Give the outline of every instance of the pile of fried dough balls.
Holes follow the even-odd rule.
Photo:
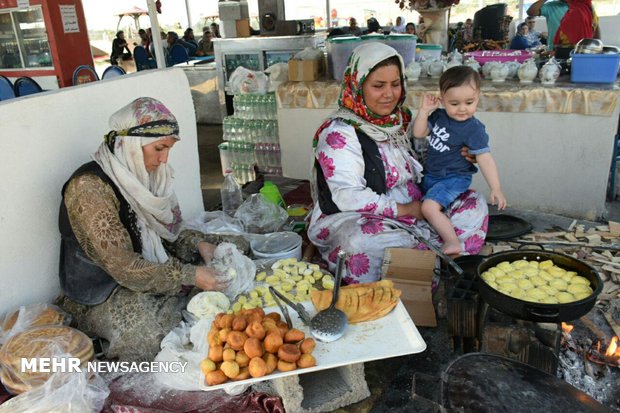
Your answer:
[[[278,313],[265,314],[261,307],[248,310],[242,310],[234,314],[219,313],[215,318],[207,337],[209,348],[208,357],[201,362],[200,368],[205,376],[206,384],[210,386],[224,383],[229,379],[236,381],[260,377],[270,374],[277,369],[282,372],[290,371],[300,368],[312,367],[316,365],[316,358],[311,354],[317,344],[313,338],[306,338],[304,332],[294,328],[289,329],[286,323],[282,321]]]
[[[593,292],[590,281],[586,278],[573,271],[568,271],[556,265],[550,260],[540,262],[536,261],[528,261],[523,259],[511,262],[507,261],[502,262],[481,274],[484,281],[493,288],[511,297],[526,301],[550,304],[567,303],[581,300],[590,296]]]

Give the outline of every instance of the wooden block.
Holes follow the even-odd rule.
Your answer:
[[[593,235],[588,235],[585,237],[588,241],[588,244],[600,244],[601,242],[601,236],[597,234],[591,234]]]
[[[496,245],[484,245],[481,249],[479,254],[482,255],[488,255],[492,254],[495,250]],[[507,245],[503,245],[508,247],[510,247]]]
[[[510,251],[514,249],[509,245],[496,245],[494,246],[493,247],[493,253],[501,252],[506,251]]]
[[[576,236],[571,233],[565,233],[564,237],[569,241],[573,242],[577,242],[578,240]]]
[[[585,225],[581,224],[580,225],[576,225],[575,228],[576,232],[585,232]]]
[[[618,222],[612,221],[608,221],[609,230],[611,233],[620,234],[620,223]]]
[[[529,234],[536,237],[545,238],[561,237],[567,234],[567,233],[563,231],[558,231],[560,232],[552,232],[536,233]]]
[[[595,231],[597,231],[595,227],[590,227],[592,228],[588,228],[585,232],[588,234],[593,234],[597,232]]]
[[[609,250],[606,250],[602,252],[602,255],[611,260],[612,259],[614,258],[613,255]]]
[[[609,226],[603,225],[601,226],[597,226],[595,227],[597,231],[602,232],[609,232]]]

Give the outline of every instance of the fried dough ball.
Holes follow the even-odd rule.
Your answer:
[[[236,357],[235,360],[239,365],[241,368],[246,367],[249,365],[250,357],[244,352],[246,351],[241,350],[236,353]]]
[[[311,367],[316,366],[316,359],[310,354],[302,354],[298,361],[297,362],[297,366],[301,368],[307,368]]]
[[[244,351],[250,359],[257,357],[261,357],[264,353],[263,346],[260,340],[254,337],[250,337],[245,341],[244,346]]]
[[[223,348],[220,344],[215,346],[211,346],[209,349],[208,358],[217,363],[223,361]]]
[[[270,319],[271,319],[276,322],[281,321],[281,317],[279,313],[272,312],[265,315],[265,318]]]
[[[223,361],[234,361],[236,358],[236,353],[234,349],[230,348],[225,348],[223,351],[223,356],[222,354]]]
[[[267,324],[263,326],[265,327],[266,336],[273,334],[280,336],[283,340],[284,334],[280,328],[279,328],[274,324]]]
[[[231,329],[232,328],[232,324],[234,317],[232,314],[225,314],[220,320],[220,328],[224,329],[225,328]]]
[[[254,378],[265,376],[267,373],[267,366],[264,360],[260,357],[256,357],[251,359],[248,367],[250,375]]]
[[[246,334],[250,337],[256,338],[260,340],[264,339],[266,333],[265,329],[262,324],[258,321],[254,321],[248,325],[245,331]]]
[[[296,345],[292,344],[283,344],[278,350],[278,358],[284,361],[294,363],[300,358],[301,353],[299,349]]]
[[[245,317],[240,315],[234,317],[232,324],[232,329],[236,331],[243,331],[246,329],[247,325],[247,321]]]
[[[265,361],[267,369],[267,373],[265,374],[271,374],[277,367],[278,358],[273,354],[269,353],[265,353],[262,358]]]
[[[266,328],[269,326],[277,327],[276,321],[271,318],[267,318],[267,317],[262,320],[261,319],[261,324]]]
[[[200,364],[200,368],[202,372],[205,376],[210,372],[216,370],[216,366],[215,362],[214,362],[208,358],[204,358]]]
[[[207,341],[210,347],[223,344],[219,337],[219,329],[212,329],[207,335]]]
[[[206,382],[208,386],[221,384],[227,381],[227,377],[222,370],[215,370],[208,373],[207,372],[206,378]]]
[[[280,330],[282,336],[284,339],[284,336],[288,330],[289,329],[287,323],[283,322],[279,321],[281,322],[277,322],[277,326]]]
[[[295,343],[300,341],[304,339],[305,335],[303,331],[293,328],[286,332],[284,337],[284,341],[288,343]]]
[[[238,351],[243,349],[243,346],[247,338],[248,338],[246,334],[242,332],[234,331],[232,331],[228,334],[227,341],[233,349]]]
[[[226,315],[226,313],[221,312],[223,313],[218,313],[215,318],[212,325],[214,327],[221,329],[221,320],[224,315]]]
[[[219,331],[218,336],[220,343],[226,343],[228,334],[231,330],[230,328],[224,328]]]
[[[247,366],[245,367],[240,368],[239,373],[238,375],[231,379],[234,381],[238,381],[248,379],[251,377],[249,372],[249,368]]]
[[[313,351],[316,346],[316,341],[312,338],[305,338],[300,345],[300,349],[301,353],[305,354],[309,354]]]
[[[274,353],[274,355],[283,344],[283,340],[279,333],[280,332],[273,332],[266,336],[264,342],[264,346],[266,351],[270,353]],[[275,329],[280,331],[277,328]]]
[[[283,360],[279,360],[277,364],[277,367],[279,371],[285,372],[295,370],[297,366],[296,366],[295,362],[287,362]]]
[[[224,361],[220,367],[220,368],[228,378],[232,378],[236,377],[239,373],[240,369],[239,365],[236,362],[232,361]]]

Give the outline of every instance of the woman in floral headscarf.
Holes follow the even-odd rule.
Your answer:
[[[393,48],[375,41],[355,48],[346,69],[339,102],[339,109],[324,122],[314,137],[315,156],[313,186],[314,209],[307,235],[334,271],[337,253],[342,249],[350,255],[344,276],[345,283],[356,283],[376,281],[380,278],[384,249],[390,247],[425,248],[409,234],[386,220],[395,218],[403,224],[414,226],[437,246],[442,243],[435,231],[422,218],[420,208],[422,195],[418,186],[422,168],[412,154],[409,127],[412,113],[403,106],[405,95],[402,59]],[[488,219],[487,205],[478,193],[469,190],[457,199],[446,212],[450,218],[462,243],[462,250],[469,254],[478,253],[484,242]]]
[[[113,114],[110,119],[111,129],[90,162],[81,166],[62,188],[63,200],[60,207],[59,224],[61,235],[60,282],[64,295],[57,300],[58,304],[75,317],[79,329],[109,341],[106,357],[137,361],[152,360],[159,350],[160,341],[181,319],[181,311],[187,303],[186,293],[193,285],[204,290],[224,290],[230,281],[223,275],[201,264],[211,259],[215,243],[222,240],[193,231],[181,231],[181,213],[173,188],[173,170],[167,163],[169,152],[179,139],[179,126],[175,117],[160,101],[152,98],[139,98]],[[242,251],[247,252],[247,242],[236,241]]]

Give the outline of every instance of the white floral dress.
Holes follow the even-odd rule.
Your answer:
[[[386,172],[386,194],[378,194],[366,186],[362,149],[354,128],[337,118],[319,133],[315,156],[323,172],[334,202],[342,212],[329,215],[324,215],[316,201],[308,231],[309,239],[315,244],[332,272],[335,268],[337,254],[342,248],[348,253],[349,257],[343,280],[347,283],[362,283],[375,281],[381,278],[381,268],[385,248],[395,247],[427,249],[408,233],[384,221],[381,217],[396,218],[397,202],[402,204],[421,199],[422,194],[408,165],[397,164],[390,142],[377,142]],[[457,199],[446,212],[449,217],[462,244],[463,251],[468,254],[477,254],[483,246],[488,224],[488,209],[484,197],[475,191],[469,190]],[[428,223],[409,217],[399,217],[400,221],[409,225],[416,225],[421,232],[437,246],[441,245],[442,241]]]

